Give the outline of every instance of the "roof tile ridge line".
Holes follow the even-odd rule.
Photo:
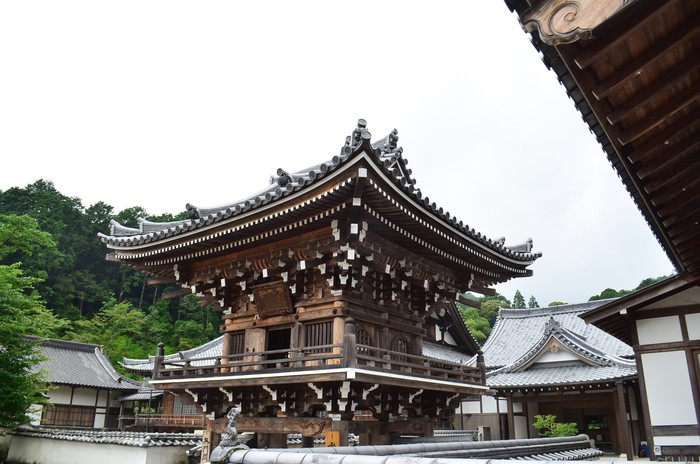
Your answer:
[[[572,332],[560,327],[553,335],[558,341],[576,353],[598,364],[608,366],[612,360],[609,360],[602,351],[596,349],[578,337],[571,337]]]
[[[525,364],[533,358],[548,342],[552,337],[556,338],[554,333],[552,331],[546,330],[535,345],[534,345],[514,361],[509,364],[504,366],[505,372],[512,372],[516,370],[520,367]]]
[[[630,361],[620,357],[603,351],[594,346],[574,332],[562,326],[558,332],[563,339],[556,338],[563,343],[567,341],[590,353],[592,358],[599,358],[603,360],[603,364],[609,365],[608,361],[618,365],[627,367],[632,366],[636,366],[636,361]]]
[[[364,152],[366,148],[367,143],[371,149],[371,133],[366,130],[366,122],[362,120],[365,125],[363,129],[360,143],[355,146],[346,146],[342,148],[340,155],[334,155],[331,159],[292,173],[291,175],[299,178],[308,177],[309,183],[305,182],[300,187],[304,187],[327,175],[330,172],[336,169],[358,154]],[[199,207],[189,204],[187,210],[224,211],[228,208],[244,203],[249,200],[282,187],[273,181],[266,187],[257,192],[233,202],[209,207]],[[282,172],[289,175],[288,171],[281,168],[277,168],[276,174],[270,177],[271,179],[280,178]],[[321,172],[312,178],[309,173],[317,170]],[[358,127],[355,131],[361,128],[358,121]],[[369,137],[365,138],[364,133]],[[285,196],[283,191],[281,196]],[[207,216],[212,216],[210,212]],[[321,167],[325,165],[325,169]],[[348,148],[351,150],[344,150]]]
[[[92,352],[96,348],[100,347],[100,345],[89,343],[68,340],[30,336],[39,341],[38,342],[39,346],[51,347],[58,348],[75,348],[79,349],[84,352]]]
[[[121,383],[125,378],[119,374],[103,352],[101,346],[97,346],[99,347],[95,347],[94,353],[99,362],[105,370],[110,377],[117,382]]]

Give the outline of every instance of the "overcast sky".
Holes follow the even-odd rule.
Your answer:
[[[490,238],[506,237],[506,244],[521,243],[530,237],[543,256],[532,267],[535,276],[498,285],[497,290],[510,298],[518,288],[527,299],[533,294],[542,306],[552,301],[580,302],[608,287],[632,289],[644,278],[672,273],[673,268],[553,72],[547,69],[503,1],[295,1],[30,1],[0,1],[0,189],[23,187],[39,179],[51,180],[62,194],[80,198],[85,207],[102,200],[118,210],[138,205],[152,214],[183,212],[185,205],[214,206],[248,196],[264,187],[279,167],[294,172],[336,156],[358,118],[365,118],[375,141],[396,128],[418,188],[444,209]]]

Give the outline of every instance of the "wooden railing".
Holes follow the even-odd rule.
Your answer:
[[[247,373],[274,369],[278,371],[306,369],[320,370],[341,367],[357,367],[377,371],[400,373],[411,376],[435,379],[440,379],[473,384],[482,384],[482,375],[479,368],[471,367],[454,362],[440,360],[383,349],[366,345],[352,345],[349,350],[342,344],[336,344],[238,354],[160,362],[156,378],[215,376]]]
[[[396,372],[409,375],[435,379],[435,378],[473,384],[482,384],[482,375],[480,369],[453,362],[393,351],[365,345],[357,345],[356,366],[372,370]]]
[[[304,368],[322,369],[323,368],[340,367],[342,360],[342,344],[332,344],[300,348],[293,348],[281,350],[274,350],[208,357],[161,362],[158,372],[158,378],[177,377],[195,377],[205,375],[213,375],[251,372],[268,369],[285,370]]]
[[[139,426],[164,427],[200,428],[205,428],[205,415],[182,415],[146,414],[136,414],[133,416],[134,420],[134,425]]]

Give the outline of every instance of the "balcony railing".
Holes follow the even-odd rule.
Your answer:
[[[175,415],[153,414],[134,414],[134,426],[166,427],[202,429],[206,427],[205,416],[200,414],[198,415]]]
[[[415,377],[446,380],[481,385],[483,380],[481,369],[454,362],[430,358],[364,345],[356,345],[352,343],[349,349],[343,344],[335,344],[247,353],[169,361],[163,361],[158,365],[157,378],[194,378],[204,376],[218,376],[242,374],[273,369],[277,372],[292,371],[298,372],[300,369],[319,370],[342,367],[361,368],[373,371],[399,373]]]

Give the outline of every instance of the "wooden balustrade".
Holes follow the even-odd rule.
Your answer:
[[[204,415],[200,414],[196,415],[175,415],[153,414],[135,414],[133,417],[135,426],[166,427],[200,428],[205,428],[206,424]]]
[[[420,377],[478,384],[482,384],[482,374],[478,367],[472,367],[453,362],[441,360],[358,344],[353,351],[355,356],[345,356],[346,348],[341,344],[326,345],[257,352],[250,352],[212,357],[161,362],[158,371],[158,378],[213,376],[226,375],[273,369],[277,371],[307,369],[323,369],[339,367],[359,367],[379,371],[390,371]],[[352,365],[343,365],[350,361]]]

